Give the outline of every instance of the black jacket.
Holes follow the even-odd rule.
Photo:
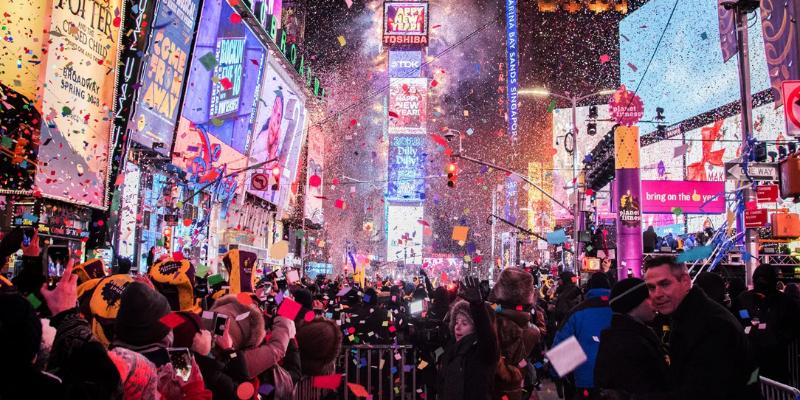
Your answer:
[[[654,230],[647,229],[643,234],[643,249],[645,253],[650,253],[654,251],[656,247],[658,239],[658,236]]]
[[[603,331],[600,337],[600,345],[594,371],[595,377],[595,386],[599,388],[620,390],[633,394],[660,392],[668,390],[667,382],[668,370],[666,350],[659,339],[649,327],[625,314],[613,313],[611,322],[611,326]]]
[[[726,309],[706,296],[699,287],[693,287],[672,315],[670,342],[669,392],[634,398],[682,400],[749,400],[761,398],[759,388],[756,364],[746,336],[741,325]]]
[[[491,398],[495,373],[499,356],[496,333],[491,323],[486,307],[482,305],[469,305],[475,326],[475,332],[462,338],[459,342],[451,342],[442,357],[442,365],[440,371],[440,400],[486,400]]]

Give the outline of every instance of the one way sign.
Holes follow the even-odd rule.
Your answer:
[[[779,173],[777,164],[765,163],[754,163],[752,162],[748,164],[748,174],[750,178],[756,181],[778,181]],[[740,162],[726,162],[725,164],[726,180],[747,180],[742,166]]]

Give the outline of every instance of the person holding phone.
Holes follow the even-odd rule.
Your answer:
[[[444,400],[455,399],[491,399],[494,377],[499,355],[496,332],[485,302],[480,293],[479,280],[474,277],[466,277],[458,296],[463,300],[457,300],[450,309],[450,330],[454,340],[449,344],[440,360],[441,366],[439,370],[440,382],[440,398]]]

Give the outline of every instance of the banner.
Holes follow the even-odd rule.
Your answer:
[[[304,133],[306,116],[305,97],[285,75],[277,72],[283,68],[270,62],[265,71],[259,97],[259,102],[250,152],[250,156],[254,164],[277,158],[277,161],[268,163],[262,168],[251,171],[251,174],[259,171],[269,174],[274,167],[282,169],[278,191],[273,191],[270,186],[265,190],[257,190],[251,186],[248,178],[248,192],[278,206],[279,211],[285,207],[293,179],[297,172],[297,162]]]
[[[107,207],[106,196],[113,104],[120,32],[117,16],[121,15],[121,0],[71,2],[64,0],[55,0],[53,4],[43,99],[44,120],[42,124],[36,185],[44,196],[68,202],[100,208]]]
[[[517,28],[517,0],[506,0],[506,30],[507,38],[506,42],[507,64],[507,93],[508,113],[507,117],[508,121],[508,135],[512,138],[516,138],[518,130],[518,80],[519,62],[517,43],[518,45]]]
[[[776,99],[775,104],[776,108],[784,103],[781,88],[783,81],[800,79],[800,36],[800,22],[800,5],[795,1],[771,0],[762,0],[760,6],[761,19],[767,64],[772,89]]]
[[[389,106],[389,121],[388,132],[391,134],[395,133],[426,134],[427,110],[427,86],[428,82],[427,78],[390,78]]]
[[[725,193],[725,182],[683,181],[647,180],[641,182],[642,213],[659,214],[676,214],[678,209],[680,214],[721,214],[726,212]]]
[[[422,57],[422,51],[411,51],[389,50],[389,78],[414,78],[419,77],[421,73]]]
[[[164,155],[169,155],[179,111],[179,106],[195,24],[199,0],[165,0],[158,3],[152,25],[154,29],[151,35],[142,63],[144,69],[138,81],[139,91],[135,109],[129,120],[131,139]]]
[[[416,206],[396,205],[388,205],[386,218],[387,224],[387,262],[391,262],[395,261],[418,265],[422,264],[423,226],[419,221],[424,219],[424,209],[423,205]]]
[[[388,1],[384,3],[384,15],[383,44],[414,44],[423,46],[427,46],[428,40],[428,2],[400,2]]]
[[[392,201],[415,202],[425,201],[425,185],[426,147],[427,137],[419,135],[390,135],[388,162],[388,179],[386,199]]]
[[[617,258],[619,262],[619,279],[625,279],[629,269],[635,277],[641,277],[642,255],[643,248],[641,227],[642,219],[639,146],[639,127],[620,127],[615,130],[615,174],[613,200],[616,204],[617,214]]]
[[[40,33],[50,30],[45,24],[49,19],[48,0],[21,0],[13,2],[13,6],[3,7],[4,15],[3,36],[13,38],[12,40],[4,40],[0,54],[0,97],[3,101],[0,105],[0,193],[11,193],[19,191],[30,191],[33,186],[40,140],[41,116],[41,93],[44,76],[43,71],[45,66],[42,62],[46,56],[42,43],[48,39]]]
[[[306,181],[305,204],[304,209],[306,218],[315,224],[322,224],[324,220],[324,206],[323,202],[325,175],[324,165],[325,143],[325,138],[324,133],[319,125],[310,125],[308,132],[308,137],[307,142],[308,148]]]

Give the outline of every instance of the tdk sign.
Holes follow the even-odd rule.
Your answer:
[[[422,62],[422,51],[403,51],[389,50],[389,76],[395,78],[416,77],[420,77],[420,69]]]

